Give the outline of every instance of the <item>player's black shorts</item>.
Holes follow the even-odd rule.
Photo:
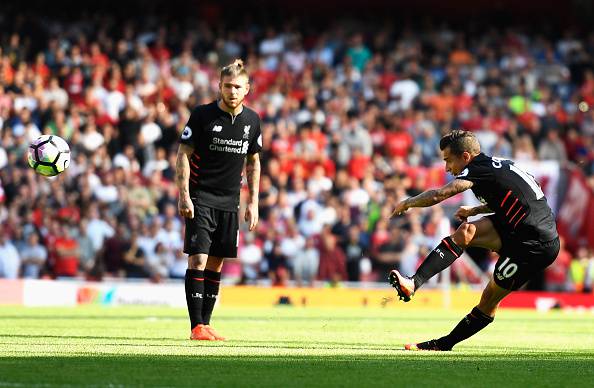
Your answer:
[[[194,219],[185,218],[186,224],[184,243],[184,253],[191,255],[202,253],[217,257],[226,258],[236,258],[237,254],[239,227],[238,212],[226,211],[220,210],[204,206],[194,205]]]
[[[547,242],[542,242],[534,240],[525,240],[521,241],[503,232],[496,220],[492,217],[488,217],[492,222],[495,228],[498,232],[502,242],[502,247],[499,252],[500,257],[495,266],[493,277],[496,284],[504,289],[513,290],[517,290],[532,278],[536,274],[543,270],[555,261],[560,249],[559,237]]]

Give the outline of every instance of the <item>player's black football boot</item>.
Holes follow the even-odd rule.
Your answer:
[[[389,275],[389,281],[391,285],[395,288],[399,296],[399,299],[405,302],[410,301],[415,292],[415,288],[414,281],[410,278],[403,276],[396,270],[392,270]]]
[[[452,349],[443,349],[439,347],[437,340],[430,340],[428,341],[415,344],[406,344],[404,347],[405,350],[416,351],[424,350],[433,351],[449,351]]]

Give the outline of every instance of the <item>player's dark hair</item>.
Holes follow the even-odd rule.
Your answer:
[[[230,64],[225,66],[221,69],[220,76],[221,81],[224,77],[229,76],[233,78],[240,76],[244,76],[249,79],[248,74],[241,59],[236,59]]]
[[[464,152],[468,152],[471,154],[475,155],[480,153],[480,144],[473,132],[461,130],[453,130],[442,137],[440,141],[440,148],[442,151],[449,147],[451,153],[455,155],[460,155]]]

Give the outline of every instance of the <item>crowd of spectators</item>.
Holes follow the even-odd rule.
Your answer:
[[[396,266],[409,275],[438,241],[456,226],[450,214],[460,200],[389,219],[395,200],[447,182],[438,147],[440,136],[454,127],[477,133],[485,153],[522,160],[551,159],[579,164],[594,187],[594,108],[594,73],[587,65],[594,60],[594,33],[584,35],[568,30],[554,37],[518,28],[488,28],[475,35],[443,25],[427,25],[420,29],[340,22],[315,30],[300,28],[301,20],[290,20],[281,27],[249,20],[221,29],[199,20],[188,27],[147,19],[143,24],[106,17],[85,16],[77,22],[62,22],[49,18],[39,22],[43,34],[31,36],[17,24],[0,36],[0,277],[60,278],[77,277],[100,280],[106,277],[149,278],[154,281],[183,277],[187,261],[182,251],[184,222],[177,214],[177,192],[173,181],[178,137],[194,106],[217,99],[219,68],[237,57],[243,58],[251,75],[252,88],[246,103],[261,114],[263,139],[259,226],[253,234],[242,229],[238,260],[227,262],[224,276],[249,284],[267,279],[272,284],[383,280],[388,270]],[[72,161],[68,170],[53,180],[42,177],[26,166],[27,143],[44,133],[62,136],[71,145]],[[562,290],[589,290],[594,276],[594,250],[586,246],[574,253],[564,251],[546,275],[546,288]],[[453,268],[455,281],[477,281],[472,274],[489,272],[496,256],[474,251],[468,267]]]

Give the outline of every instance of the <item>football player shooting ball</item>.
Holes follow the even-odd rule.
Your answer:
[[[404,345],[406,350],[425,350],[446,351],[451,350],[453,346],[477,333],[493,321],[499,304],[508,294],[524,285],[531,277],[553,263],[558,254],[560,247],[554,216],[540,187],[532,176],[515,166],[512,161],[487,156],[480,151],[480,144],[473,133],[461,130],[455,130],[442,137],[440,143],[446,170],[455,176],[454,180],[441,188],[424,192],[414,197],[406,199],[396,205],[391,217],[402,215],[412,207],[429,207],[470,188],[484,205],[476,207],[461,206],[454,215],[463,222],[453,234],[445,238],[426,258],[412,277],[405,277],[396,270],[392,270],[389,275],[389,282],[396,290],[401,300],[408,302],[422,285],[433,276],[449,266],[459,257],[467,247],[481,247],[499,253],[500,257],[496,264],[493,275],[483,292],[478,305],[446,336],[425,342]],[[492,213],[475,221],[467,222],[469,216]]]

